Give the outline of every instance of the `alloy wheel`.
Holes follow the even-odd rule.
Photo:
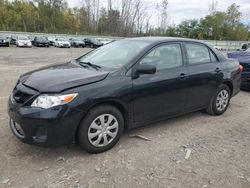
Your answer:
[[[222,111],[227,107],[229,100],[229,95],[228,91],[224,89],[225,90],[221,90],[218,94],[216,100],[216,108],[218,111]]]

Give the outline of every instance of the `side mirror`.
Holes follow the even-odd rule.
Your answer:
[[[140,64],[137,68],[136,70],[137,74],[154,74],[156,71],[156,66],[147,64]]]

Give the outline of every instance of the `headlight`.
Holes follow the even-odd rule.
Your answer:
[[[38,96],[32,104],[31,106],[33,107],[37,107],[41,108],[46,109],[56,106],[65,104],[69,103],[74,100],[74,98],[79,94],[75,93],[72,93],[74,94],[58,95],[42,95]]]

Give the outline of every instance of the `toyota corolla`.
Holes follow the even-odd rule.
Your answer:
[[[96,153],[105,151],[113,147],[117,142],[125,129],[130,129],[194,111],[205,110],[212,115],[221,115],[227,110],[231,98],[239,92],[241,79],[239,62],[235,60],[229,60],[211,47],[205,44],[195,40],[172,38],[145,37],[147,38],[134,38],[117,41],[103,46],[67,63],[54,65],[29,72],[21,76],[18,80],[9,99],[8,106],[8,111],[10,118],[10,127],[15,136],[25,143],[43,146],[55,146],[73,143],[77,143],[89,152]]]

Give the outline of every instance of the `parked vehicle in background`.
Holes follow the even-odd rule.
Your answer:
[[[227,54],[229,59],[230,58],[237,59],[242,67],[241,80],[241,89],[250,90],[250,47],[243,51],[244,50],[239,51],[231,52]]]
[[[40,47],[49,47],[50,46],[49,41],[47,38],[48,37],[39,36],[37,37],[35,37],[34,40],[34,46],[38,47],[42,46]]]
[[[19,36],[17,37],[16,46],[19,47],[32,47],[32,44],[30,40],[27,36]]]
[[[246,50],[250,47],[250,43],[245,43],[244,45],[243,43],[241,50]]]
[[[220,51],[224,49],[223,48],[219,46],[214,46],[215,49]]]
[[[85,38],[84,40],[86,47],[95,48],[97,48],[103,45],[101,42],[94,38]]]
[[[114,40],[103,38],[98,38],[97,40],[99,41],[104,45],[108,44],[112,42],[114,42]]]
[[[54,43],[55,47],[66,48],[70,48],[71,46],[69,41],[65,38],[56,38],[55,41],[55,45]]]
[[[83,40],[76,38],[70,38],[69,41],[72,47],[85,47],[85,42]]]
[[[130,129],[157,121],[191,112],[205,109],[210,115],[221,115],[227,110],[231,98],[240,91],[240,66],[238,60],[230,60],[226,58],[216,50],[199,41],[186,39],[157,37],[146,37],[144,38],[133,38],[121,40],[111,43],[92,51],[75,60],[63,64],[46,67],[26,73],[19,78],[8,103],[8,111],[10,118],[10,127],[15,136],[25,143],[46,146],[56,146],[76,142],[89,152],[96,153],[105,151],[113,147],[118,141],[124,129]]]
[[[9,47],[9,40],[7,39],[8,38],[2,35],[0,35],[0,46],[7,47]]]
[[[17,36],[12,35],[10,39],[10,44],[12,45],[16,45],[17,37]]]
[[[56,38],[54,37],[48,37],[49,42],[50,46],[55,46],[55,42]]]
[[[34,42],[35,36],[32,35],[30,36],[27,37],[30,39],[32,45],[34,45]]]

